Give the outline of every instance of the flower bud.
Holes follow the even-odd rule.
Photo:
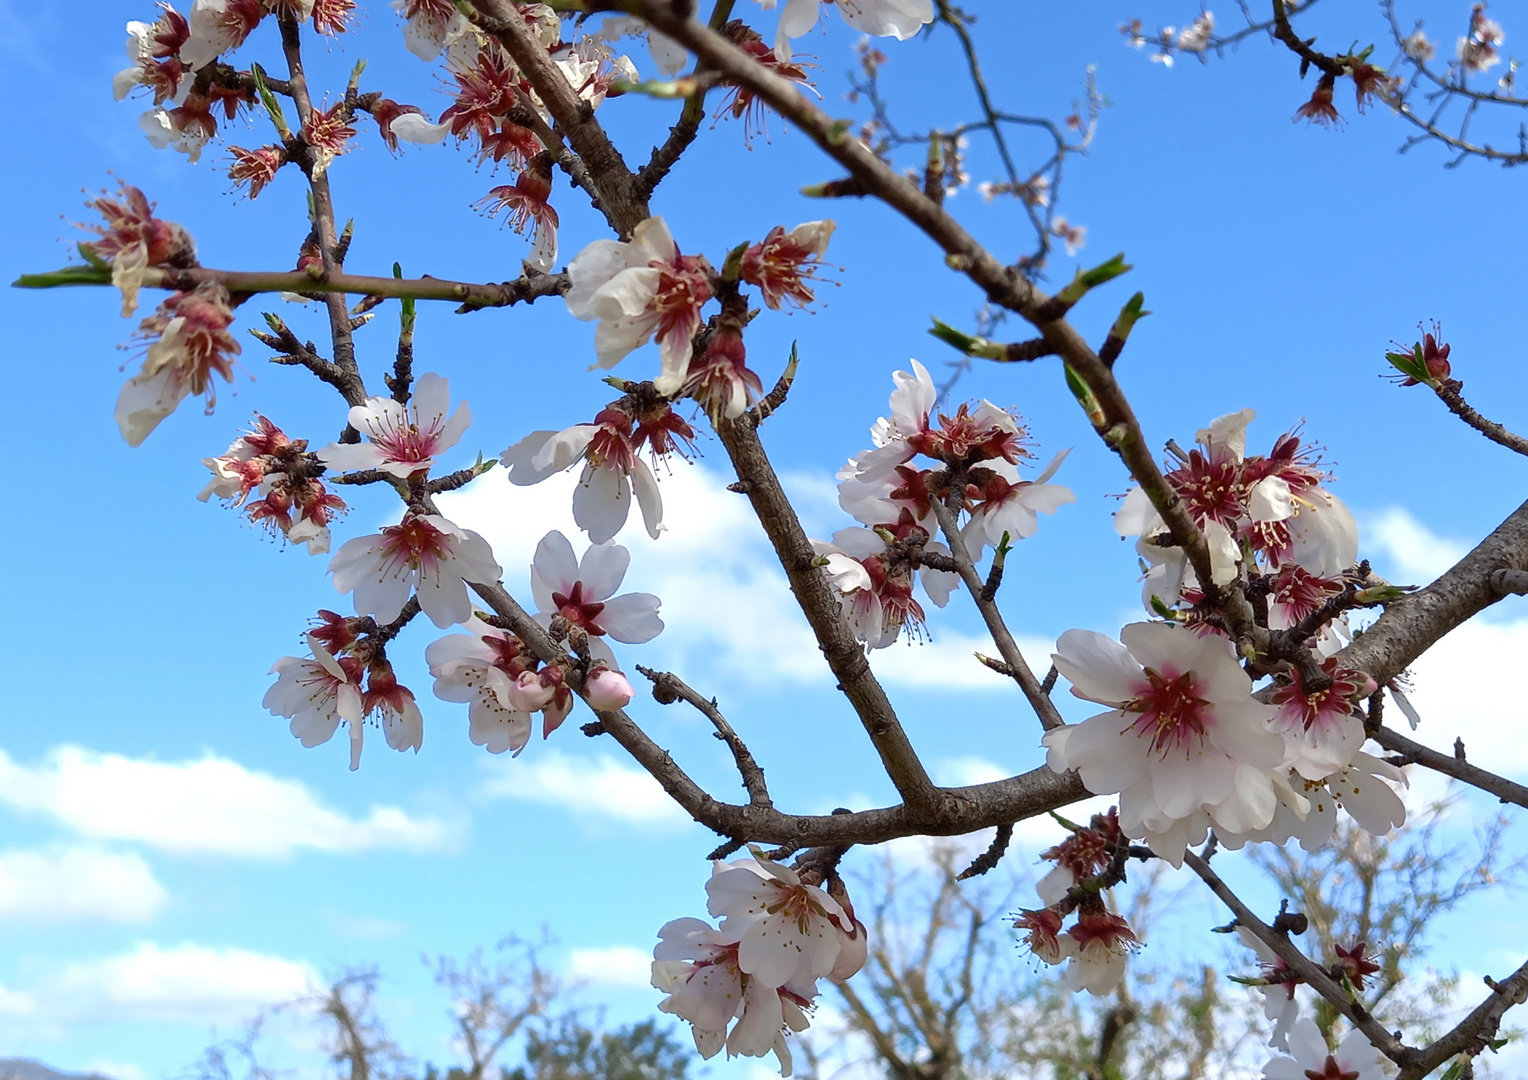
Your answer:
[[[601,711],[609,711],[622,708],[630,702],[635,695],[632,686],[622,673],[605,668],[599,668],[585,682],[585,699],[594,708]]]

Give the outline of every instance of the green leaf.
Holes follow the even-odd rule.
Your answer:
[[[1058,298],[1069,303],[1074,303],[1079,300],[1090,290],[1128,272],[1132,267],[1124,262],[1124,254],[1120,253],[1105,262],[1086,271],[1079,269],[1073,280],[1058,294]]]
[[[82,265],[66,267],[56,271],[34,274],[22,274],[12,283],[13,287],[26,288],[47,288],[76,285],[111,285],[111,271],[109,266]]]

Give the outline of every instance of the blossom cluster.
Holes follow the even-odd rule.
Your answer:
[[[915,575],[930,601],[942,608],[960,579],[944,562],[939,568],[925,563],[925,555],[948,561],[953,553],[934,537],[939,531],[936,501],[965,522],[958,527],[958,538],[973,561],[988,547],[997,549],[1036,532],[1039,512],[1052,513],[1075,498],[1069,488],[1049,482],[1068,452],[1058,453],[1036,480],[1022,480],[1018,467],[1029,458],[1028,433],[1015,415],[986,401],[957,408],[951,416],[937,411],[938,392],[926,368],[914,359],[912,372],[895,372],[889,414],[871,428],[872,447],[851,458],[839,471],[839,505],[863,526],[836,531],[831,542],[813,541],[820,563],[842,599],[845,614],[857,638],[870,650],[893,644],[905,628],[912,637],[922,633],[924,609],[912,594]]]
[[[741,301],[737,282],[757,286],[766,305],[776,310],[787,304],[804,307],[814,300],[811,284],[834,228],[833,221],[807,222],[788,232],[778,225],[761,241],[744,246],[735,255],[736,275],[724,282],[704,256],[682,255],[662,218],[649,218],[637,226],[630,241],[594,241],[569,264],[568,311],[579,319],[596,322],[595,349],[600,367],[611,367],[656,337],[661,367],[656,380],[637,383],[613,380],[624,392],[586,423],[530,433],[501,453],[512,484],[531,485],[581,464],[582,469],[573,501],[574,520],[596,545],[612,539],[626,523],[634,499],[650,536],[662,533],[662,501],[653,468],[643,458],[644,450],[655,465],[674,456],[687,457],[693,446],[695,429],[672,408],[680,397],[693,398],[714,422],[739,416],[762,394],[762,382],[747,365],[741,330],[748,317],[734,318]],[[724,292],[723,312],[709,331],[703,330],[703,307]]]
[[[1013,926],[1025,934],[1021,943],[1043,962],[1052,965],[1066,964],[1065,977],[1070,987],[1104,997],[1114,992],[1125,975],[1127,955],[1139,946],[1139,939],[1126,920],[1105,906],[1104,888],[1124,878],[1120,871],[1130,847],[1119,825],[1117,807],[1107,813],[1094,815],[1088,827],[1074,826],[1067,840],[1041,853],[1041,858],[1056,864],[1036,885],[1044,908],[1017,912]],[[1063,924],[1068,915],[1076,915],[1073,924],[1063,933]],[[1085,881],[1090,887],[1077,889]]]
[[[820,885],[823,873],[810,867],[799,871],[774,862],[755,849],[752,858],[729,863],[717,861],[707,885],[708,913],[721,921],[717,927],[697,918],[674,919],[661,928],[652,966],[652,985],[668,995],[658,1008],[691,1023],[696,1048],[708,1060],[725,1047],[729,1056],[761,1057],[773,1051],[784,1077],[792,1074],[792,1058],[786,1035],[806,1030],[820,979],[847,980],[863,966],[868,950],[866,928],[857,920],[841,881],[830,873],[826,892]]]
[[[591,547],[579,561],[563,534],[551,532],[539,543],[531,570],[539,624],[572,643],[582,660],[542,663],[519,637],[485,622],[473,609],[467,583],[496,585],[502,572],[486,539],[442,517],[419,498],[439,457],[456,444],[471,420],[466,402],[451,411],[448,380],[427,372],[416,381],[409,404],[374,396],[349,410],[350,427],[366,441],[334,443],[312,454],[263,418],[221,458],[207,460],[215,476],[203,497],[218,494],[238,504],[259,487],[265,497],[246,508],[253,519],[275,521],[290,539],[308,539],[312,550],[327,550],[328,536],[309,504],[291,495],[298,480],[322,494],[322,470],[389,476],[412,494],[399,523],[348,541],[337,550],[329,566],[337,590],[353,594],[356,619],[325,618],[329,633],[310,633],[311,658],[282,657],[273,670],[281,676],[265,700],[270,711],[292,718],[292,732],[310,746],[330,739],[342,721],[351,727],[354,763],[359,761],[361,714],[380,709],[390,746],[418,748],[422,733],[412,694],[386,671],[380,684],[376,660],[381,646],[419,610],[441,629],[464,624],[470,633],[447,635],[425,652],[439,698],[469,704],[469,737],[492,752],[522,749],[529,738],[532,713],[543,713],[543,734],[550,735],[572,710],[575,687],[596,710],[622,708],[634,695],[605,639],[643,643],[662,630],[658,598],[649,594],[614,595],[630,561],[627,549],[609,542]],[[361,667],[371,672],[358,709]]]
[[[305,543],[310,554],[328,553],[330,542],[329,524],[335,515],[348,509],[342,498],[329,491],[320,475],[324,465],[307,450],[307,440],[291,439],[267,417],[256,415],[252,429],[236,438],[223,455],[203,460],[213,477],[197,497],[204,502],[215,496],[240,509],[252,521],[281,534],[290,543]]]

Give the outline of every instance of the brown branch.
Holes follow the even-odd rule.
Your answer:
[[[909,804],[926,812],[942,799],[913,748],[885,692],[872,671],[861,646],[842,617],[839,603],[828,581],[815,564],[815,554],[759,440],[753,416],[747,414],[715,425],[715,430],[737,473],[739,482],[773,546],[797,600],[841,689],[856,711],[900,796]]]
[[[1466,761],[1461,754],[1445,754],[1425,746],[1389,728],[1381,727],[1370,736],[1384,748],[1400,756],[1391,760],[1393,764],[1418,764],[1471,785],[1498,797],[1503,802],[1528,807],[1528,788]]]
[[[1528,570],[1528,501],[1523,504],[1456,564],[1431,584],[1390,603],[1374,625],[1336,656],[1340,666],[1365,672],[1383,685],[1400,674],[1447,633],[1503,597],[1495,583],[1498,570]]]
[[[986,874],[996,867],[1007,850],[1013,834],[1013,824],[1006,824],[998,827],[995,835],[987,850],[975,858],[963,871],[956,875],[955,880],[960,881]]]
[[[614,230],[624,239],[629,238],[636,225],[650,216],[646,200],[638,189],[635,177],[589,107],[572,88],[514,6],[506,0],[471,0],[472,6],[479,14],[479,24],[502,45],[552,116],[557,129],[566,138],[587,171],[583,179],[594,187],[587,190]]]
[[[1434,388],[1435,393],[1458,418],[1488,439],[1516,453],[1528,456],[1528,440],[1514,433],[1500,424],[1485,418],[1464,401],[1461,392],[1463,384],[1459,380],[1447,379]]]
[[[706,699],[674,674],[636,665],[636,670],[653,683],[655,696],[662,704],[681,699],[689,704],[707,718],[715,728],[714,735],[728,746],[751,802],[755,806],[772,806],[764,774],[746,745],[721,713],[714,698]]]
[[[1486,1041],[1496,1036],[1502,1018],[1507,1010],[1528,1000],[1528,963],[1524,963],[1506,980],[1499,983],[1486,976],[1484,982],[1494,992],[1451,1030],[1418,1053],[1414,1061],[1402,1068],[1396,1080],[1420,1080],[1457,1053],[1477,1054],[1484,1049]]]
[[[304,154],[298,162],[308,180],[313,203],[313,225],[316,230],[324,275],[331,276],[343,270],[343,256],[336,227],[336,218],[327,170],[316,170],[311,154]],[[288,66],[291,95],[297,109],[301,130],[307,130],[314,112],[302,62],[300,25],[292,9],[284,8],[277,13],[283,50]],[[343,294],[326,293],[324,302],[328,312],[334,352],[333,363],[356,383],[361,383],[356,357],[349,314]]]

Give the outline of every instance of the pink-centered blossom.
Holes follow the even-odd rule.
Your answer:
[[[385,659],[377,659],[368,667],[367,683],[363,698],[363,708],[366,714],[376,717],[381,726],[389,748],[400,751],[412,749],[417,753],[423,742],[423,720],[414,695],[407,687],[399,683],[391,666]]]
[[[584,321],[598,320],[595,343],[599,366],[608,368],[656,336],[660,348],[661,372],[654,382],[659,394],[672,395],[682,387],[690,358],[692,340],[701,324],[700,309],[712,298],[711,267],[704,257],[681,255],[663,219],[655,216],[637,225],[629,242],[598,240],[586,247],[568,266],[570,286],[564,298],[571,314]]]
[[[408,407],[390,397],[374,396],[349,410],[348,422],[368,440],[358,444],[333,443],[318,451],[318,456],[330,469],[342,472],[376,469],[404,480],[413,473],[432,469],[438,456],[455,445],[470,423],[470,409],[465,401],[449,416],[449,380],[430,372],[418,378]]]
[[[774,1051],[784,1077],[792,1074],[791,1054],[784,1038],[786,1028],[797,1033],[809,1026],[803,1009],[815,994],[815,988],[775,987],[741,969],[738,958],[740,946],[697,918],[674,919],[661,929],[652,969],[652,986],[668,994],[658,1009],[690,1022],[697,1051],[707,1060],[726,1048],[729,1056],[759,1057]]]
[[[474,616],[465,622],[466,633],[448,635],[427,646],[425,657],[435,681],[433,691],[442,700],[469,704],[469,740],[495,754],[511,751],[518,756],[530,739],[532,728],[531,713],[514,708],[510,701],[512,685],[523,673],[536,670],[536,659],[520,639],[509,632],[489,625]]]
[[[1083,907],[1067,936],[1075,945],[1069,952],[1065,978],[1072,990],[1085,990],[1097,997],[1108,996],[1116,990],[1125,976],[1127,956],[1139,945],[1137,938],[1124,918],[1100,908]]]
[[[850,918],[833,898],[816,886],[804,884],[794,869],[763,859],[747,859],[729,864],[716,863],[707,887],[709,914],[721,919],[720,932],[725,940],[738,943],[738,965],[740,970],[773,987],[789,983],[808,984],[833,972],[841,946],[838,930],[853,928]]]
[[[179,104],[191,87],[190,65],[184,62],[180,55],[190,33],[186,18],[162,2],[160,17],[153,23],[133,21],[126,24],[127,35],[126,52],[131,66],[118,72],[113,79],[114,97],[120,101],[137,85],[149,88],[155,106],[169,102]]]
[[[536,549],[531,570],[532,593],[537,605],[536,621],[547,627],[556,616],[588,633],[590,658],[618,671],[619,667],[604,637],[632,645],[650,641],[665,627],[658,613],[660,598],[648,593],[615,594],[630,564],[630,550],[612,542],[591,545],[580,560],[575,556],[571,543],[560,531],[546,533]]]
[[[1331,1050],[1315,1021],[1307,1017],[1300,1017],[1291,1026],[1288,1037],[1289,1056],[1275,1057],[1265,1064],[1262,1075],[1267,1080],[1382,1080],[1385,1076],[1382,1055],[1356,1027],[1347,1033],[1335,1051]]]
[[[984,467],[991,475],[980,489],[980,501],[962,531],[962,536],[972,560],[979,559],[985,547],[998,548],[1006,533],[1010,540],[1025,539],[1038,530],[1038,513],[1054,514],[1061,506],[1077,501],[1070,487],[1049,482],[1069,453],[1070,449],[1058,453],[1034,481],[1022,479],[1017,466],[1000,458],[989,461]]]
[[[190,292],[176,292],[161,303],[154,314],[141,322],[139,334],[150,340],[140,372],[125,383],[119,394],[115,414],[123,438],[133,447],[140,444],[190,394],[204,395],[209,413],[215,403],[214,374],[231,382],[233,358],[242,348],[227,330],[234,318],[227,289],[218,282],[203,282]]]
[[[1360,673],[1338,668],[1336,658],[1329,658],[1322,663],[1322,671],[1331,678],[1331,684],[1324,690],[1306,692],[1298,668],[1290,673],[1291,682],[1275,688],[1271,700],[1278,710],[1274,726],[1286,739],[1286,764],[1307,780],[1322,780],[1350,764],[1366,738],[1362,720],[1355,713],[1355,702],[1378,691],[1374,680]]]
[[[391,6],[405,19],[404,34],[406,48],[422,60],[433,61],[450,45],[458,39],[470,33],[470,24],[450,0],[392,0]]]
[[[261,0],[194,0],[189,13],[189,38],[179,51],[180,60],[191,70],[196,70],[214,61],[220,56],[240,47],[267,13],[267,9]]]
[[[400,523],[383,529],[381,533],[350,540],[337,551],[329,567],[339,592],[353,592],[357,614],[374,616],[380,624],[396,619],[410,596],[417,594],[422,611],[441,629],[467,620],[472,610],[466,582],[495,584],[502,573],[489,545],[478,533],[460,528],[441,516],[408,512]]]
[[[681,421],[682,429],[650,428],[636,422],[630,413],[620,408],[607,407],[589,424],[582,424],[560,431],[533,431],[500,455],[511,483],[528,487],[584,461],[572,506],[575,523],[597,544],[611,540],[624,526],[634,499],[640,509],[648,535],[656,539],[662,531],[662,498],[653,472],[638,453],[644,440],[658,457],[676,451],[675,440],[686,441],[693,432]],[[678,420],[665,405],[663,412]]]
[[[533,252],[526,261],[534,268],[543,272],[551,271],[557,257],[559,217],[556,211],[548,202],[552,186],[549,166],[533,164],[522,172],[513,184],[494,187],[478,204],[492,217],[502,210],[508,210],[508,223],[517,233],[523,233],[529,225]]]
[[[904,629],[916,640],[924,633],[924,610],[914,597],[912,564],[904,542],[916,535],[919,549],[949,556],[949,549],[941,543],[927,539],[927,531],[913,521],[910,512],[904,509],[898,523],[873,529],[852,528],[836,531],[832,542],[812,541],[813,548],[833,586],[841,596],[844,614],[852,631],[869,651],[893,644]],[[958,574],[921,565],[916,572],[930,601],[943,608],[959,582]]]
[[[123,297],[122,315],[129,318],[136,310],[145,270],[157,266],[188,267],[195,264],[194,244],[188,232],[179,224],[154,217],[154,206],[139,189],[122,182],[117,199],[104,194],[86,204],[103,215],[103,224],[86,226],[101,237],[85,245],[95,257],[109,261],[112,267],[112,285],[120,289]]]
[[[351,770],[358,768],[362,738],[363,697],[360,684],[362,672],[360,662],[349,656],[336,659],[320,642],[310,636],[311,659],[286,656],[278,659],[270,671],[279,678],[265,694],[262,705],[273,714],[290,718],[290,732],[307,748],[329,741],[342,721],[349,726],[351,737]]]
[[[740,275],[743,280],[758,287],[767,306],[778,311],[785,301],[804,308],[816,299],[808,283],[815,277],[814,270],[820,264],[836,225],[831,219],[802,223],[787,233],[782,226],[774,226],[763,240],[746,249],[741,259]]]
[[[1298,983],[1287,963],[1244,926],[1237,926],[1236,934],[1243,944],[1254,951],[1260,963],[1264,984],[1257,987],[1264,997],[1264,1016],[1273,1025],[1269,1046],[1287,1053],[1289,1049],[1288,1036],[1295,1021],[1299,1016],[1299,1002],[1295,993]]]
[[[1147,838],[1158,855],[1178,866],[1190,835],[1209,825],[1236,831],[1264,828],[1272,820],[1278,803],[1273,777],[1284,761],[1284,741],[1269,728],[1274,710],[1251,697],[1251,683],[1222,637],[1203,636],[1163,623],[1135,623],[1121,630],[1123,645],[1092,631],[1072,630],[1062,635],[1052,659],[1059,671],[1072,682],[1074,695],[1111,706],[1110,711],[1045,734],[1049,766],[1059,772],[1077,768],[1087,789],[1096,794],[1119,793],[1120,826],[1126,836]]]

